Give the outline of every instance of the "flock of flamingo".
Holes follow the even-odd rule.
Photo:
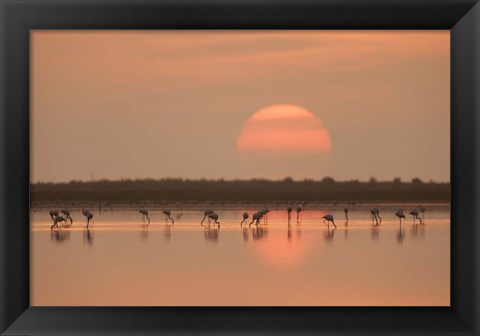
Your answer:
[[[59,210],[50,210],[49,213],[53,222],[51,229],[52,231],[54,227],[59,228],[68,222],[73,225],[73,220],[68,209]],[[208,225],[215,224],[220,228],[219,216],[213,209],[205,209],[203,212],[204,216],[200,223],[202,227],[207,219]],[[261,220],[268,222],[268,214],[270,211],[266,206],[252,215],[252,219],[248,226],[250,227],[252,224],[259,225]],[[409,213],[413,218],[413,223],[415,226],[418,219],[421,225],[424,221],[426,208],[419,204],[416,209],[411,210]],[[370,209],[373,225],[377,226],[382,222],[379,209],[377,207]],[[292,211],[296,210],[296,218],[298,223],[303,208],[300,203],[294,210],[291,206],[287,208],[288,223],[290,223]],[[89,229],[90,221],[94,224],[93,215],[88,209],[82,208],[82,213],[86,220],[86,228]],[[171,216],[171,210],[163,208],[162,212],[165,216],[165,220],[166,224],[174,225],[175,221]],[[143,208],[138,210],[142,217],[142,224],[150,223],[150,221],[148,209]],[[333,215],[329,214],[322,217],[324,223],[328,228],[331,223],[337,229]],[[242,220],[240,226],[246,225],[250,217],[248,212],[242,213]],[[394,214],[399,218],[401,226],[402,220],[406,218],[403,209],[400,209]],[[349,217],[348,218],[349,207],[344,208],[345,217],[348,223]],[[180,218],[181,214],[176,217]]]

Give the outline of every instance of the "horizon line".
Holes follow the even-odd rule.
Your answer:
[[[450,184],[452,181],[436,181],[432,179],[426,180],[417,177],[407,180],[399,178],[394,178],[390,180],[380,180],[373,177],[367,180],[355,179],[356,178],[351,179],[337,180],[328,176],[318,179],[309,178],[297,179],[288,176],[281,179],[255,178],[233,178],[229,179],[221,178],[186,178],[174,177],[152,178],[131,178],[111,179],[101,178],[103,179],[81,180],[59,181],[55,182],[51,181],[30,181],[30,184],[62,184],[85,183],[114,182],[144,182],[148,181],[152,182],[169,181],[196,182],[243,182],[258,181],[281,182],[319,182],[342,183],[349,183],[353,182],[362,183],[385,183],[392,182],[401,183]]]

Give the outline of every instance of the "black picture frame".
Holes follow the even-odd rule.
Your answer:
[[[0,332],[4,335],[35,335],[168,334],[197,335],[228,334],[263,335],[269,334],[294,335],[309,334],[328,335],[378,334],[389,335],[479,335],[479,247],[480,243],[479,226],[479,172],[480,6],[477,0],[298,0],[229,0],[138,0],[0,0],[1,48],[0,151]],[[140,308],[126,307],[87,307],[77,308],[29,307],[29,48],[29,29],[179,29],[447,29],[451,30],[451,260],[451,307],[177,307]]]

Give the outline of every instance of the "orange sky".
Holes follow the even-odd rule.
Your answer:
[[[397,177],[407,180],[417,176],[425,180],[449,181],[449,79],[449,31],[82,31],[32,31],[31,172],[32,181],[59,181],[100,179],[181,177],[186,178],[237,178],[268,177],[321,178],[326,175],[339,179],[390,179]],[[265,131],[258,122],[248,128],[256,111],[278,104],[297,105],[311,112],[314,131],[306,132],[301,118],[294,122],[279,124]],[[252,132],[249,141],[265,149],[259,155],[246,155],[236,147],[243,132]],[[290,149],[273,158],[269,155],[268,138],[278,146],[287,148],[330,148],[324,151],[293,153]],[[328,133],[330,146],[318,138]]]

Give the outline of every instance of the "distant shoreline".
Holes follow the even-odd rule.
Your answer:
[[[136,211],[140,208],[146,208],[151,211],[160,210],[167,208],[175,212],[192,211],[202,211],[205,209],[215,209],[215,211],[230,210],[246,211],[249,210],[258,210],[266,206],[269,210],[286,210],[288,206],[293,206],[296,204],[288,203],[275,203],[271,202],[259,203],[230,203],[226,204],[214,203],[215,204],[207,203],[175,203],[177,202],[153,203],[150,201],[142,202],[116,203],[82,202],[70,202],[57,201],[38,204],[32,204],[31,209],[35,211],[44,211],[54,209],[67,208],[72,211],[80,211],[84,206],[92,211],[114,212],[117,211]],[[366,211],[376,206],[383,210],[416,209],[419,204],[418,202],[382,202],[370,202],[351,205],[352,204],[338,203],[335,205],[327,203],[306,202],[302,209],[306,211],[315,210],[342,211],[346,206],[351,211]],[[430,210],[450,209],[450,203],[426,202],[420,203],[425,206]]]
[[[250,204],[296,204],[301,202],[330,204],[339,203],[349,204],[374,203],[450,203],[450,183],[421,182],[418,178],[408,182],[403,182],[399,180],[378,182],[374,180],[368,182],[352,181],[339,182],[329,178],[318,181],[309,180],[297,181],[288,178],[280,181],[262,180],[191,180],[173,179],[151,180],[133,180],[82,182],[74,181],[67,183],[39,183],[31,184],[31,203],[33,207],[41,207],[46,204],[55,203],[84,203],[129,205],[144,203],[155,205],[183,203],[197,205],[203,204],[220,205],[232,204],[244,206]]]

